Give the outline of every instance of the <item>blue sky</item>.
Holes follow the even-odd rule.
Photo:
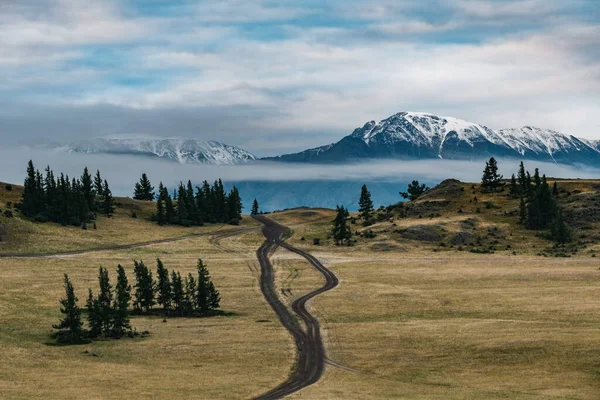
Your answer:
[[[20,143],[44,138],[57,139],[124,134],[140,134],[213,139],[244,147],[260,155],[273,155],[336,141],[370,119],[378,120],[400,111],[422,111],[458,117],[496,128],[536,125],[587,138],[600,138],[600,2],[593,0],[452,0],[412,1],[398,0],[354,1],[214,1],[6,0],[0,4],[0,135],[5,143]]]

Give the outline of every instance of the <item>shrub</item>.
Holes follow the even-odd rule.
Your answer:
[[[5,188],[7,191],[11,191],[13,190],[13,186],[11,184],[7,184],[6,183]]]
[[[240,221],[238,220],[240,219],[235,218],[231,219],[228,223],[230,225],[239,225]],[[190,223],[190,225],[183,225],[185,226],[189,226],[191,225],[191,221],[189,221]]]
[[[48,216],[44,213],[39,213],[35,215],[34,220],[37,222],[43,223],[48,222]]]
[[[13,214],[12,211],[8,210],[5,210],[4,212],[4,216],[7,218],[13,218]]]
[[[131,213],[131,218],[137,218],[137,214],[135,211]]]
[[[313,238],[313,245],[317,245],[316,246],[320,245],[320,238]]]
[[[363,233],[363,234],[365,238],[375,238],[377,236],[376,233],[371,230],[368,230]]]

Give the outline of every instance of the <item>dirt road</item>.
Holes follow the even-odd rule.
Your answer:
[[[315,383],[322,377],[326,360],[326,354],[321,335],[319,321],[307,311],[306,305],[309,300],[318,295],[336,287],[339,282],[336,276],[326,268],[312,255],[294,247],[283,241],[283,236],[290,234],[290,229],[262,216],[254,216],[255,219],[263,224],[263,233],[266,239],[262,246],[257,250],[257,257],[261,266],[261,289],[265,298],[277,315],[284,326],[290,333],[294,339],[297,347],[296,364],[293,372],[287,380],[272,390],[258,397],[260,400],[277,399],[289,395]],[[306,324],[306,331],[302,329],[296,318],[280,300],[274,286],[274,275],[273,266],[269,257],[279,246],[304,257],[311,265],[324,275],[326,282],[324,286],[297,299],[292,304],[292,311]]]

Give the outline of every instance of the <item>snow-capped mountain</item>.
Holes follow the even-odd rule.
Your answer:
[[[300,161],[329,162],[365,158],[434,158],[467,160],[493,157],[509,157],[570,164],[576,163],[600,166],[600,143],[585,140],[553,131],[527,126],[521,128],[493,130],[485,126],[451,117],[442,117],[426,113],[410,112],[401,112],[379,122],[371,121],[334,144],[279,157],[272,159],[283,161]]]
[[[82,140],[65,144],[51,144],[50,147],[70,152],[94,154],[94,153],[139,155],[157,157],[179,162],[179,163],[214,164],[220,165],[245,163],[257,159],[254,155],[243,149],[214,141],[203,141],[191,139],[177,138],[126,137],[115,137],[111,138],[98,138]]]

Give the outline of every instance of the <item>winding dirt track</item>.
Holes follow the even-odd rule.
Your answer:
[[[275,222],[263,216],[253,216],[253,218],[263,224],[263,233],[266,239],[262,246],[257,250],[257,257],[261,266],[261,289],[265,298],[277,315],[284,326],[294,338],[297,348],[297,358],[294,370],[290,377],[284,382],[275,388],[257,398],[263,400],[278,399],[298,391],[317,382],[322,376],[327,358],[320,331],[319,321],[307,311],[306,305],[309,300],[318,295],[336,287],[339,282],[337,277],[313,256],[284,242],[282,238],[291,233],[290,229]],[[274,275],[273,266],[269,257],[279,246],[304,257],[311,265],[324,275],[326,282],[324,286],[297,299],[292,304],[292,309],[296,315],[300,317],[306,326],[306,331],[303,330],[298,321],[278,298],[274,285]]]

